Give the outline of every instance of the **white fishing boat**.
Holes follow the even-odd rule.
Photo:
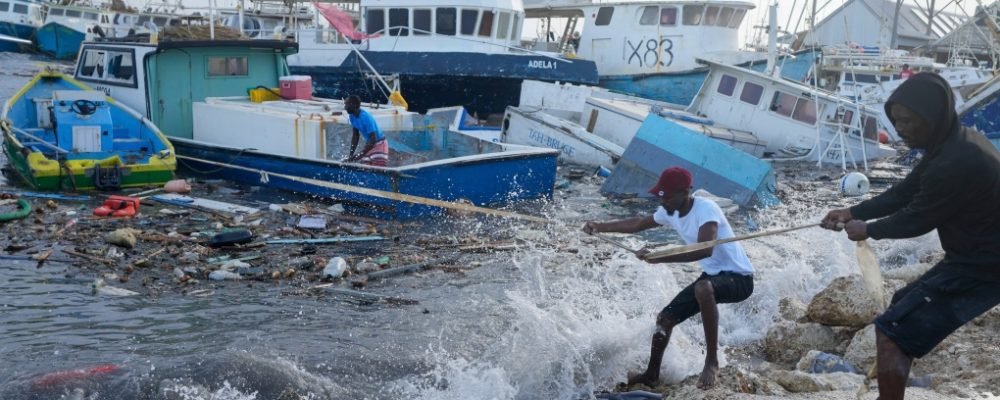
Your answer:
[[[759,158],[764,155],[765,143],[748,132],[717,125],[712,121],[687,112],[675,105],[614,93],[600,88],[529,81],[523,84],[520,107],[508,107],[500,137],[503,142],[553,148],[561,151],[560,158],[566,162],[592,166],[612,167],[619,159],[649,115],[655,115],[670,119],[680,128],[701,134]]]
[[[992,73],[970,65],[949,65],[936,62],[932,58],[913,56],[906,51],[886,49],[876,46],[862,46],[855,44],[837,46],[828,46],[823,48],[819,70],[819,85],[823,88],[877,109],[881,109],[890,95],[910,74],[922,72],[933,72],[942,76],[951,86],[955,94],[956,108],[960,107],[970,93],[992,78]]]
[[[895,154],[895,150],[879,143],[880,132],[889,137],[897,137],[894,128],[882,110],[851,101],[844,97],[806,85],[759,72],[706,60],[701,60],[711,67],[704,86],[687,111],[708,118],[719,125],[742,128],[767,143],[765,157],[781,160],[807,160],[841,165],[845,169],[847,165],[867,167],[867,161],[883,158]]]
[[[766,56],[759,52],[741,50],[740,28],[748,12],[756,7],[750,1],[710,0],[603,1],[579,0],[525,0],[526,16],[540,22],[546,30],[532,45],[533,49],[570,52],[581,58],[595,61],[598,69],[599,86],[639,97],[686,106],[692,101],[705,79],[708,69],[695,59],[709,57],[723,63],[763,69]],[[813,52],[807,51],[788,61],[781,74],[791,79],[801,80],[811,66]],[[552,31],[553,19],[566,21],[561,34]]]
[[[567,57],[557,53],[531,51],[519,48],[524,11],[520,0],[449,0],[432,2],[425,0],[360,0],[360,13],[355,15],[332,4],[316,4],[332,28],[297,29],[296,36],[300,52],[288,58],[292,73],[312,76],[318,95],[330,98],[341,98],[350,94],[360,95],[364,101],[385,102],[395,88],[385,82],[395,80],[411,110],[422,112],[432,108],[461,105],[477,115],[498,114],[518,100],[521,81],[528,79],[589,84],[597,84],[597,70],[593,61]],[[358,18],[356,31],[352,18]]]
[[[31,46],[26,46],[23,41],[33,39],[37,30],[42,24],[44,17],[43,3],[23,0],[0,0],[0,51],[17,52],[29,50]]]

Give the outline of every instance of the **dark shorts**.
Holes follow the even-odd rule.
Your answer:
[[[984,281],[954,272],[963,266],[941,262],[932,268],[923,276],[895,293],[887,310],[875,320],[876,328],[898,345],[903,352],[912,357],[920,358],[928,353],[949,335],[963,325],[1000,303],[1000,283]]]
[[[752,294],[754,286],[752,275],[743,275],[731,272],[722,272],[717,275],[709,275],[705,273],[681,291],[675,297],[660,313],[659,319],[668,318],[678,324],[700,312],[700,308],[695,296],[695,284],[706,279],[712,283],[715,299],[718,304],[729,303],[737,303],[746,299]]]

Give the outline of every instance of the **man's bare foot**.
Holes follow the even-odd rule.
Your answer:
[[[699,389],[707,390],[713,388],[715,385],[719,368],[717,363],[706,363],[706,364],[699,378],[697,385]]]
[[[628,385],[641,384],[645,385],[649,387],[655,387],[658,383],[658,375],[652,375],[644,372],[642,373],[629,373],[627,381]]]

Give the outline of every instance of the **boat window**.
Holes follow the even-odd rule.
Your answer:
[[[436,11],[436,33],[444,35],[456,35],[456,19],[457,13],[456,8],[438,8]]]
[[[154,25],[161,27],[165,26],[168,21],[166,17],[154,17],[153,20]]]
[[[776,91],[770,106],[770,110],[780,115],[788,117],[791,116],[798,99],[796,96],[778,91]]]
[[[639,22],[640,25],[656,25],[659,9],[657,6],[643,6],[641,16]]]
[[[510,19],[510,13],[506,12],[500,12],[499,15],[497,29],[496,34],[496,38],[501,39],[506,39],[509,37]]]
[[[488,10],[483,10],[478,33],[482,37],[490,37],[492,34],[492,32],[495,12]]]
[[[817,117],[817,106],[816,102],[810,99],[802,98],[798,98],[792,118],[798,121],[812,125],[816,123]]]
[[[208,76],[247,76],[248,74],[247,57],[208,57]]]
[[[76,10],[66,10],[65,12],[65,16],[68,17],[77,17],[75,18],[81,17],[81,12]]]
[[[365,21],[366,27],[366,33],[370,35],[383,31],[385,27],[385,10],[377,8],[378,9],[368,9],[367,12]]]
[[[513,19],[511,26],[511,31],[510,38],[513,40],[520,40],[521,36],[521,28],[519,24],[521,15],[519,14],[514,14]]]
[[[10,4],[5,2],[0,2],[0,11],[5,12],[9,11]]]
[[[763,90],[763,86],[753,83],[749,82],[745,82],[740,96],[740,100],[747,103],[754,105],[758,105],[762,96]]]
[[[604,26],[609,25],[614,12],[614,7],[601,7],[598,11],[595,21],[595,26]]]
[[[80,69],[77,74],[82,77],[103,79],[104,61],[104,51],[87,50],[84,54],[82,63],[80,63]]]
[[[128,53],[113,52],[109,52],[110,61],[108,67],[108,74],[106,79],[110,81],[117,81],[129,83],[133,82],[134,67],[132,58],[132,54]]]
[[[13,12],[15,13],[22,14],[27,14],[28,12],[28,6],[24,4],[14,4],[13,8]]]
[[[139,16],[138,20],[136,24],[136,25],[141,26],[142,26],[151,19],[150,18],[149,16]]]
[[[847,73],[847,78],[849,82],[870,83],[879,83],[878,79],[875,75],[865,74],[859,74]]]
[[[413,35],[428,35],[432,32],[431,23],[431,9],[415,9],[413,16]]]
[[[732,18],[734,9],[729,7],[723,7],[720,12],[718,21],[717,25],[723,27],[727,27],[730,25]]]
[[[54,8],[49,10],[48,15],[53,16],[61,16],[64,14],[64,10],[62,9],[58,9]]]
[[[740,9],[736,10],[733,18],[729,25],[730,28],[738,28],[740,25],[746,13],[746,9]]]
[[[662,7],[660,11],[660,26],[675,26],[677,19],[677,9],[674,7]]]
[[[727,74],[723,74],[720,80],[719,85],[717,89],[718,92],[727,96],[731,96],[734,92],[737,82],[737,78]]]
[[[110,23],[109,16],[105,14],[102,14],[101,17],[101,22],[105,24],[106,24]]]
[[[463,35],[474,35],[479,11],[474,9],[462,9],[461,14],[461,18],[460,33]]]
[[[864,138],[871,140],[878,140],[878,125],[877,121],[875,117],[866,115],[863,119],[863,126]]]
[[[683,7],[683,25],[698,25],[701,23],[702,15],[704,11],[704,6],[700,5],[689,5]]]
[[[842,118],[842,124],[850,126],[853,120],[853,116],[854,112],[853,110],[846,110]]]
[[[409,9],[405,8],[394,8],[389,10],[389,36],[409,36]]]
[[[87,19],[97,21],[98,19],[98,15],[95,13],[85,13],[84,16]]]
[[[708,6],[705,15],[704,25],[709,26],[715,26],[718,21],[719,6]]]

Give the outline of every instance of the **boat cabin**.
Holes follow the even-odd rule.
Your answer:
[[[430,2],[423,0],[389,0],[385,1],[361,1],[360,6],[358,29],[367,35],[374,36],[360,43],[359,50],[378,51],[403,51],[450,52],[504,53],[520,45],[520,33],[524,18],[524,12],[520,1],[512,0],[487,1],[449,0]],[[344,43],[341,35],[332,34],[329,27],[317,33],[317,43]]]
[[[271,88],[278,87],[280,76],[289,75],[285,57],[297,51],[295,42],[267,40],[204,41],[168,41],[155,44],[131,42],[84,42],[73,76],[144,114],[169,136],[190,139],[193,135],[192,104],[208,97],[247,96],[247,90],[260,86]]]
[[[793,159],[797,158],[841,164],[857,162],[884,157],[895,152],[879,143],[880,132],[895,136],[894,128],[882,111],[853,102],[840,96],[795,82],[747,69],[703,60],[699,60],[711,66],[709,73],[701,90],[687,111],[707,117],[717,123],[746,130],[768,143],[769,155],[777,159]],[[844,139],[845,147],[841,147],[840,138]]]
[[[526,2],[527,18],[568,18],[566,28],[558,38],[555,32],[548,33],[548,37],[539,38],[533,49],[554,51],[569,50],[583,58],[596,61],[601,77],[608,76],[682,72],[703,68],[694,58],[707,52],[734,51],[740,47],[739,29],[748,11],[756,7],[754,3],[746,1],[636,1],[584,4],[578,1],[566,0],[562,1]],[[576,31],[582,19],[582,32]]]

